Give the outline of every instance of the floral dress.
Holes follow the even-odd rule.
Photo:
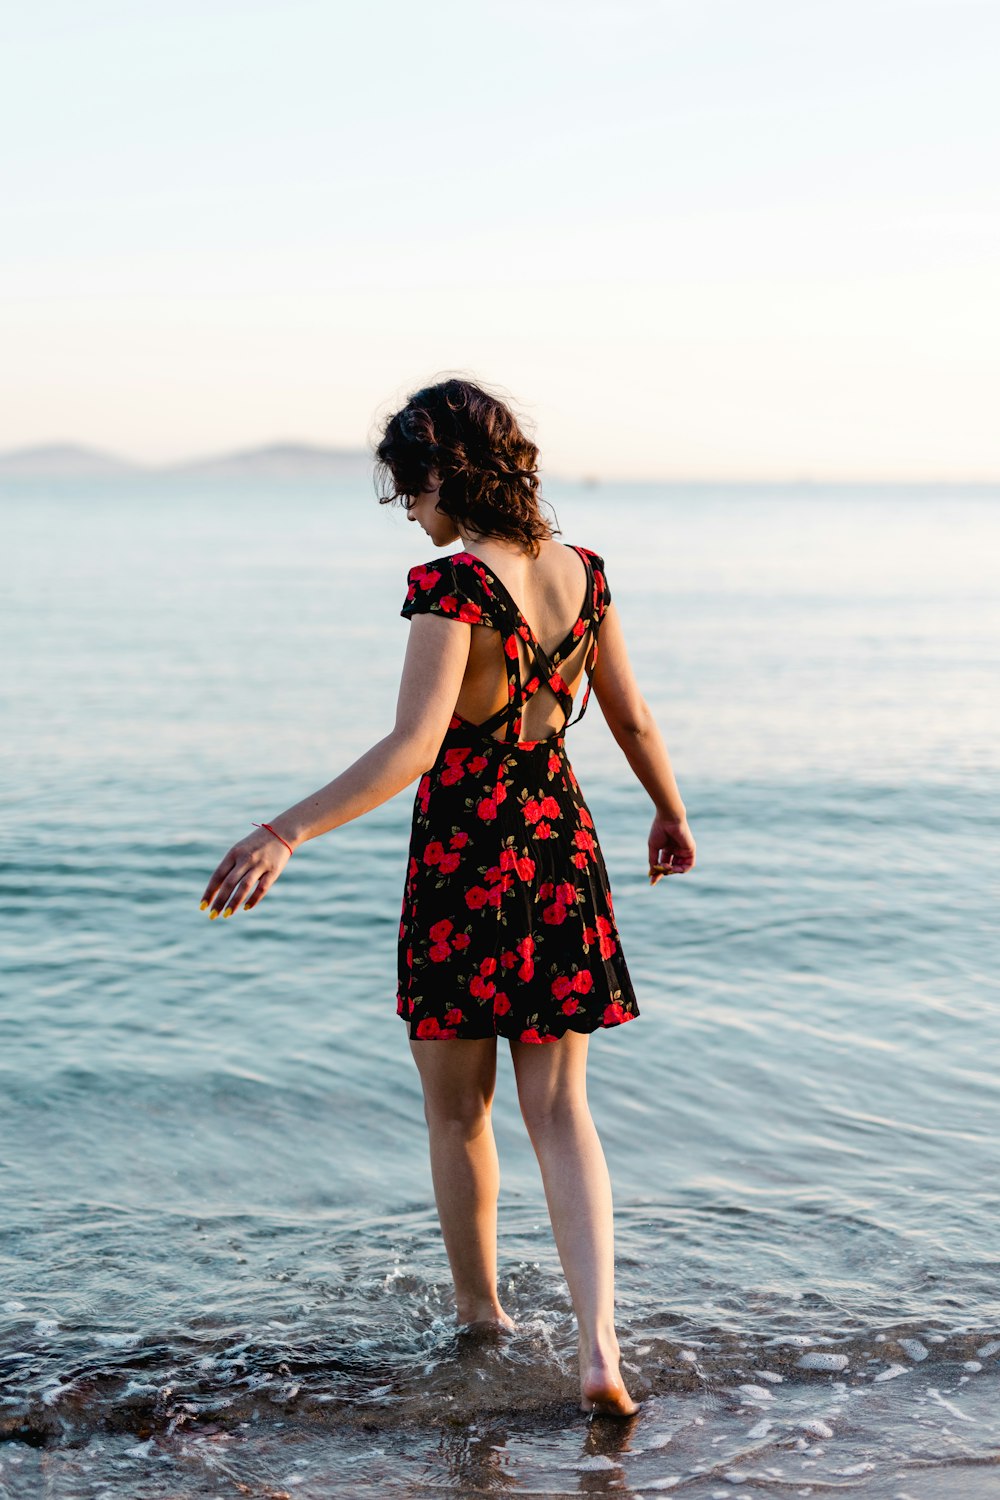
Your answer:
[[[608,877],[594,824],[566,752],[564,737],[573,702],[558,669],[586,635],[591,642],[587,663],[588,681],[578,719],[585,711],[597,656],[599,627],[611,600],[602,557],[587,548],[574,548],[586,566],[588,584],[583,610],[556,651],[546,654],[502,582],[475,555],[460,551],[411,568],[403,617],[426,611],[499,633],[508,683],[508,704],[479,725],[453,714],[433,767],[421,777],[416,793],[399,934],[397,1014],[411,1023],[411,1039],[478,1039],[502,1036],[528,1043],[554,1043],[568,1030],[586,1033],[627,1022],[640,1014],[617,932]],[[565,719],[563,729],[542,740],[520,740],[525,701],[544,688],[555,695]],[[531,667],[524,682],[518,636]],[[505,740],[494,735],[504,725]]]

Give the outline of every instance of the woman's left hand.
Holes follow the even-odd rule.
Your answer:
[[[260,902],[281,873],[291,856],[289,850],[272,834],[263,829],[253,832],[231,847],[214,871],[204,891],[200,910],[209,910],[210,920],[221,915],[228,917],[243,904],[244,910],[249,910]]]

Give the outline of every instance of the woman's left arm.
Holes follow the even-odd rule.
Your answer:
[[[433,765],[459,695],[470,648],[472,626],[434,614],[418,614],[411,619],[393,729],[336,778],[269,821],[280,838],[263,829],[255,830],[232,847],[216,867],[203,893],[202,904],[212,918],[257,905],[286,865],[291,849],[359,817],[395,795]]]

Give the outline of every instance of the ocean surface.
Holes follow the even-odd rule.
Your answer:
[[[0,496],[2,883],[0,1060],[0,1495],[15,1497],[633,1496],[987,1497],[1000,1495],[1000,860],[1000,489],[546,485],[565,539],[603,552],[637,675],[665,735],[699,849],[694,872],[648,887],[645,843],[651,809],[593,702],[567,747],[598,827],[642,1018],[590,1040],[590,1099],[615,1186],[619,1334],[638,1419],[589,1423],[577,1408],[574,1322],[503,1045],[494,1115],[501,1160],[500,1291],[519,1332],[498,1344],[457,1329],[431,1185],[419,1082],[395,1005],[395,947],[413,790],[300,850],[258,911],[211,923],[197,908],[207,877],[230,843],[337,774],[391,727],[408,625],[399,617],[408,566],[435,555],[425,536],[363,483],[121,479],[7,483]]]

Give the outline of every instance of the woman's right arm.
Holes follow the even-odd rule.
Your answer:
[[[633,771],[653,802],[655,814],[648,841],[650,884],[655,884],[666,872],[659,867],[669,863],[671,872],[684,873],[695,864],[695,843],[688,826],[686,812],[662,735],[637,683],[628,655],[617,607],[612,600],[600,626],[599,647],[592,680],[594,692],[611,731]]]

